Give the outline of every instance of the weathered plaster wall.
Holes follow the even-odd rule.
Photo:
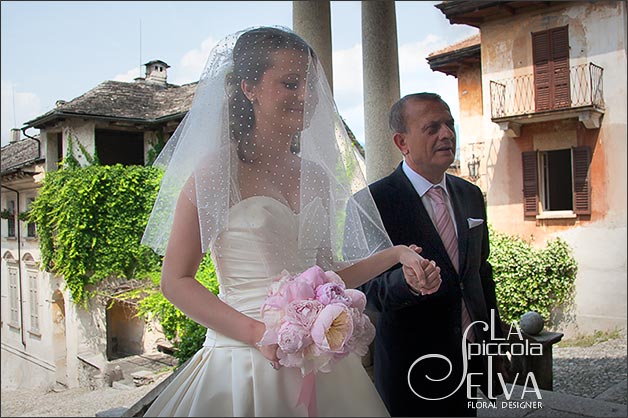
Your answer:
[[[64,151],[63,155],[67,156],[69,144],[68,136],[71,135],[73,146],[73,152],[75,157],[82,166],[88,165],[89,163],[79,145],[80,143],[89,157],[93,156],[96,148],[95,145],[95,123],[90,121],[86,122],[80,118],[75,120],[69,120],[67,125],[63,129],[63,141]]]
[[[1,297],[0,305],[2,322],[1,332],[2,362],[2,379],[1,384],[3,388],[32,387],[47,387],[54,382],[55,372],[54,357],[50,349],[52,345],[51,337],[52,323],[49,309],[50,299],[56,283],[49,280],[47,275],[39,269],[41,258],[38,240],[27,235],[27,222],[17,220],[15,237],[7,237],[7,220],[2,219],[2,278],[0,291]],[[19,212],[26,212],[29,207],[29,199],[37,197],[38,187],[37,180],[41,179],[41,173],[3,182],[3,185],[19,191]],[[21,301],[22,315],[15,324],[11,322],[11,306],[9,286],[9,269],[15,270],[18,287],[18,296],[21,290]],[[6,200],[16,200],[16,193],[2,189],[2,208],[8,207]],[[42,173],[44,168],[42,163],[27,168],[29,172]],[[31,292],[31,277],[35,278],[36,292]],[[37,317],[37,324],[32,320],[31,314],[33,307]],[[19,253],[18,250],[18,234],[19,236]]]
[[[482,169],[482,186],[487,193],[489,221],[499,230],[524,237],[541,246],[549,239],[559,236],[567,240],[574,250],[579,269],[577,281],[576,323],[561,325],[569,333],[626,327],[626,161],[627,155],[626,140],[626,2],[587,2],[553,3],[550,8],[542,8],[532,13],[482,25],[482,53],[483,127],[481,131],[486,139],[483,160],[487,160]],[[531,33],[568,25],[570,48],[570,66],[591,62],[603,68],[605,110],[600,129],[589,130],[574,119],[523,126],[520,137],[515,139],[507,137],[491,119],[490,81],[511,78],[532,72],[532,58]],[[589,145],[593,151],[590,172],[592,192],[592,216],[574,219],[540,220],[523,217],[522,195],[521,151],[539,149],[550,143],[574,143]],[[478,129],[475,117],[470,115],[462,132]]]
[[[474,155],[480,159],[480,173],[484,173],[487,165],[487,159],[480,156],[485,156],[486,138],[483,132],[483,123],[482,104],[483,96],[481,86],[481,70],[480,63],[473,65],[466,65],[461,67],[458,71],[458,90],[460,106],[460,118],[465,121],[460,126],[459,136],[457,139],[459,143],[460,153],[460,163],[462,176],[469,176],[469,170],[468,163]],[[481,175],[479,179],[476,180],[476,184],[485,190],[485,176]]]

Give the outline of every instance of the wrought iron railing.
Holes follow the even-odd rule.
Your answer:
[[[535,94],[535,86],[533,73],[497,81],[490,81],[491,109],[491,115],[493,119],[497,118],[530,114],[536,113]],[[593,106],[604,110],[603,89],[603,68],[592,63],[588,63],[570,67],[570,106],[560,108],[567,109],[571,107]]]

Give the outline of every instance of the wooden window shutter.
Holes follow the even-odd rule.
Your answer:
[[[591,192],[589,175],[590,159],[590,148],[586,146],[572,148],[572,165],[573,187],[573,199],[574,213],[578,215],[591,215]]]
[[[537,151],[522,152],[523,191],[524,216],[536,216],[538,213],[538,155]]]
[[[571,107],[570,92],[569,48],[568,25],[532,34],[532,45],[535,95],[535,108],[536,112],[558,108]]]
[[[550,109],[550,84],[551,80],[550,69],[550,52],[549,31],[532,33],[533,53],[534,84],[535,86],[535,108],[537,112]]]
[[[553,82],[553,99],[550,103],[552,108],[571,107],[570,92],[569,53],[569,43],[567,26],[550,30],[550,38],[551,62]]]

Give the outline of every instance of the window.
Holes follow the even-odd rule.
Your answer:
[[[17,269],[13,267],[8,267],[9,283],[9,294],[10,316],[10,324],[13,326],[18,327],[19,319],[19,305],[17,277]]]
[[[30,319],[30,330],[35,333],[39,333],[39,314],[38,291],[38,285],[37,281],[38,277],[38,272],[33,270],[28,270],[29,287],[29,291]]]
[[[572,190],[571,149],[564,149],[558,150],[540,152],[539,155],[541,162],[541,178],[543,181],[541,185],[541,200],[542,208],[546,211],[573,210]]]
[[[56,160],[57,168],[58,168],[60,164],[63,159],[63,135],[60,131],[59,133],[56,133],[56,138],[55,138],[57,150]]]
[[[29,222],[27,225],[27,237],[33,238],[36,237],[36,226],[34,222]],[[29,210],[30,211],[32,203],[36,200],[32,197],[27,199],[27,210]]]
[[[16,235],[16,231],[15,208],[15,201],[11,200],[7,202],[7,212],[8,210],[10,216],[7,219],[7,236],[10,237],[15,237]]]
[[[119,163],[125,165],[144,165],[144,134],[141,132],[133,132],[98,129],[95,130],[96,151],[100,164],[105,165],[113,165]]]
[[[589,179],[590,147],[575,147],[575,148],[544,151],[532,151],[522,153],[523,182],[523,200],[525,216],[535,216],[539,214],[539,208],[543,212],[550,212],[569,211],[576,215],[591,215],[590,183]]]
[[[564,26],[540,32],[532,33],[533,69],[534,73],[535,101],[536,112],[560,108],[571,107],[570,88],[569,59],[569,48],[568,27]]]

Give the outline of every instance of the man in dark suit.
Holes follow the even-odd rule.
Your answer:
[[[499,324],[492,270],[488,261],[489,241],[484,198],[478,187],[458,177],[445,173],[454,160],[456,145],[454,122],[448,105],[437,94],[420,93],[406,96],[393,105],[390,115],[394,143],[404,156],[404,160],[393,173],[369,186],[371,192],[393,244],[417,245],[422,248],[421,256],[436,262],[440,268],[442,283],[437,293],[421,295],[420,289],[410,287],[401,267],[394,268],[362,286],[369,302],[369,308],[378,312],[377,330],[374,353],[375,384],[392,416],[474,416],[477,412],[467,396],[467,383],[463,372],[478,372],[469,388],[473,397],[476,384],[486,388],[488,362],[485,356],[474,355],[469,361],[463,360],[463,345],[491,340],[491,331],[479,325],[468,327],[471,321],[483,321],[490,325],[491,309],[496,313],[495,324]],[[494,336],[501,337],[501,329],[492,330]]]

